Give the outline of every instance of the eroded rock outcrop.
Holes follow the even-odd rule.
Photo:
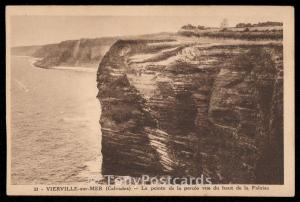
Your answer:
[[[103,58],[98,70],[97,79],[99,92],[98,97],[101,103],[102,111],[100,122],[102,129],[103,174],[110,175],[140,176],[144,174],[160,176],[164,175],[179,176],[198,176],[202,174],[207,177],[211,177],[213,183],[282,183],[282,163],[283,110],[282,79],[282,46],[273,44],[265,45],[229,45],[205,44],[172,41],[154,40],[120,40],[115,43]],[[267,164],[271,166],[274,172],[269,172],[270,168],[266,168]],[[277,155],[276,160],[271,156]]]

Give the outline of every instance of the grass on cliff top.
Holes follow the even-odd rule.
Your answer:
[[[226,30],[207,32],[200,32],[186,31],[182,31],[178,33],[181,35],[191,37],[191,36],[202,37],[220,38],[224,38],[224,39],[228,38],[233,39],[252,40],[282,40],[283,38],[283,32],[282,30],[264,31],[232,31],[228,30],[224,29]]]

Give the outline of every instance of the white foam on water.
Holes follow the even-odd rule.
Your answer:
[[[83,72],[96,72],[97,70],[97,68],[85,67],[69,66],[55,66],[48,69],[64,70],[76,71]]]

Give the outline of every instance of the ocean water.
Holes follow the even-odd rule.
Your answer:
[[[97,93],[96,82],[96,71],[85,71],[81,68],[75,69],[43,69],[32,66],[32,58],[12,56],[11,63],[11,106],[12,112],[11,121],[12,125],[11,144],[11,176],[12,184],[20,184],[24,185],[37,184],[68,184],[85,183],[89,180],[90,176],[101,176],[101,134],[99,122],[101,110],[99,101],[96,98]]]

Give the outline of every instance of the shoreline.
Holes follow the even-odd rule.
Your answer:
[[[38,68],[46,69],[61,70],[77,71],[80,72],[90,72],[92,73],[97,72],[98,67],[94,67],[76,66],[59,66],[47,67],[43,67],[35,65],[35,63],[39,60],[43,58],[36,58],[31,56],[27,56],[11,55],[14,57],[24,58],[28,58],[31,65],[32,66]]]

